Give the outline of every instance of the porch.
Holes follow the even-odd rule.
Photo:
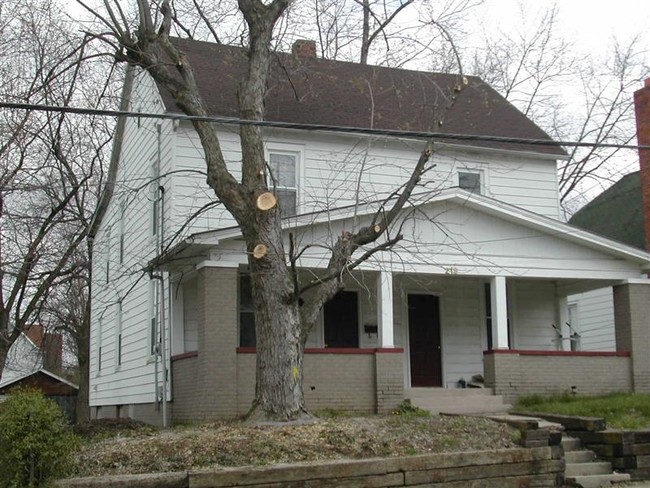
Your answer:
[[[400,404],[407,388],[458,388],[480,374],[487,388],[511,401],[522,393],[564,391],[574,386],[580,391],[650,391],[650,336],[648,322],[650,315],[650,280],[641,278],[650,265],[649,254],[482,197],[457,193],[420,206],[422,218],[407,219],[402,227],[405,242],[416,243],[374,256],[356,270],[344,273],[343,291],[326,304],[307,341],[304,363],[305,395],[308,409],[333,408],[348,410],[386,411]],[[255,328],[245,249],[236,228],[198,235],[174,255],[177,268],[169,267],[174,294],[171,304],[173,416],[180,420],[245,414],[254,394]],[[571,316],[570,295],[613,285],[612,302],[616,317],[609,322],[615,355],[589,355],[578,346],[576,325]],[[292,228],[298,241],[323,244],[301,258],[297,266],[312,279],[327,266],[327,254],[320,254],[334,236],[365,222],[346,217],[319,222],[312,217]]]

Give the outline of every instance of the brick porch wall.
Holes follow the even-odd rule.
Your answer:
[[[330,408],[340,410],[364,412],[388,412],[403,401],[403,350],[351,349],[347,351],[322,349],[307,349],[304,358],[304,391],[306,407],[312,411]],[[250,408],[254,393],[255,377],[255,355],[253,350],[242,349],[237,356],[237,402],[239,414],[245,414]]]
[[[173,422],[178,423],[189,422],[196,419],[194,408],[194,401],[196,397],[196,384],[195,380],[196,376],[198,361],[198,353],[192,354],[184,354],[172,357],[171,376],[172,374]]]
[[[596,395],[617,392],[632,392],[632,368],[630,355],[626,353],[604,353],[541,351],[496,350],[484,353],[484,370],[486,386],[493,388],[495,394],[502,395],[507,402],[514,402],[520,395],[541,394],[545,395],[561,393],[573,390],[582,395]]]
[[[616,346],[617,351],[630,351],[632,356],[632,366],[633,390],[638,393],[650,393],[650,284],[626,284],[613,287]]]

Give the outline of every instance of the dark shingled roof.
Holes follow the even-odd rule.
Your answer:
[[[581,228],[638,248],[645,249],[645,245],[642,198],[640,180],[640,172],[636,171],[623,177],[614,185],[600,194],[580,210],[570,219],[569,223]]]
[[[468,77],[469,83],[449,112],[445,114],[449,96],[461,81],[458,75],[432,73],[373,66],[275,53],[266,99],[266,120],[281,122],[395,130],[430,131],[461,134],[551,140],[549,136],[489,86],[477,77]],[[175,44],[187,55],[194,70],[199,88],[211,116],[238,117],[237,88],[247,66],[246,50],[242,48],[184,39],[174,39]],[[486,147],[529,151],[560,156],[566,155],[560,146],[540,146],[494,142],[464,141],[458,143]],[[161,95],[168,111],[180,112],[168,91],[160,86]],[[442,126],[437,125],[442,117]]]

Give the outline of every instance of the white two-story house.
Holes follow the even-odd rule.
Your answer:
[[[405,238],[389,252],[379,253],[344,278],[345,289],[324,307],[318,324],[310,333],[304,360],[304,387],[307,407],[386,412],[411,394],[413,388],[454,388],[481,374],[487,387],[511,400],[522,393],[574,390],[587,393],[641,389],[641,378],[650,377],[650,366],[634,361],[648,291],[642,272],[650,267],[650,255],[560,222],[557,165],[566,153],[541,130],[480,79],[330,61],[316,58],[313,44],[303,40],[292,52],[275,55],[266,101],[266,121],[297,125],[265,127],[267,159],[284,216],[285,232],[300,246],[309,246],[299,261],[301,277],[317,276],[326,264],[327,248],[336,236],[364,225],[388,195],[405,182],[425,143],[418,133],[435,132],[450,135],[441,139],[418,189],[396,225]],[[206,184],[202,146],[190,122],[182,119],[129,117],[118,126],[114,149],[119,165],[116,188],[108,213],[94,239],[90,390],[93,416],[130,416],[154,422],[199,420],[240,415],[248,411],[254,394],[255,332],[244,243],[236,224]],[[240,151],[237,124],[226,119],[238,117],[237,84],[247,65],[245,49],[178,39],[177,44],[191,62],[210,114],[217,117],[221,144],[234,176],[239,175]],[[570,352],[567,296],[613,284],[617,312],[617,352]],[[125,85],[123,108],[147,114],[180,114],[171,96],[143,72],[133,68]],[[547,144],[508,142],[502,137],[542,141]]]

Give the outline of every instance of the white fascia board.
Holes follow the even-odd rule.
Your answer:
[[[0,383],[0,389],[5,387],[21,381],[40,372],[58,381],[76,389],[78,389],[78,386],[63,378],[50,372],[42,368],[37,370],[26,373],[11,380],[5,383]]]

